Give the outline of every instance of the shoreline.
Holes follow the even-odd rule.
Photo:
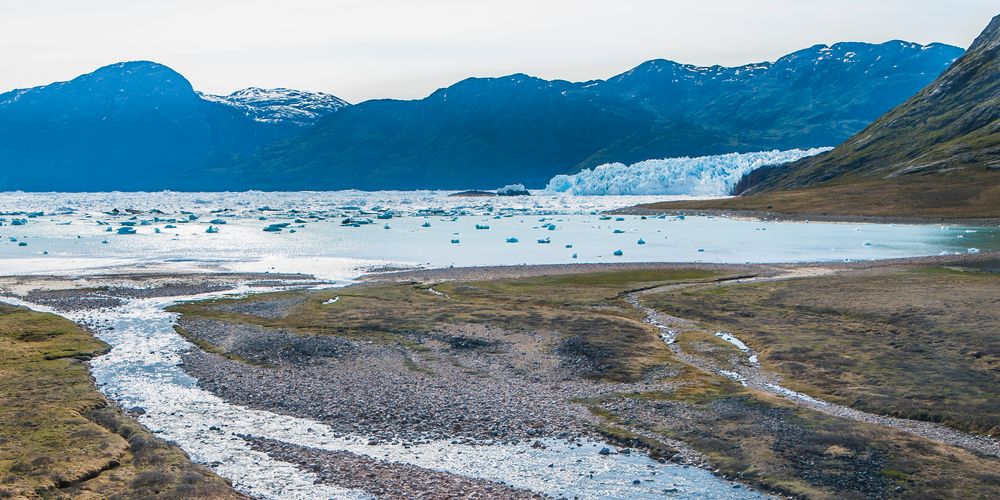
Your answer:
[[[774,273],[778,269],[797,269],[823,267],[837,270],[864,269],[879,267],[918,265],[943,265],[993,261],[1000,258],[1000,251],[969,254],[923,256],[846,262],[840,261],[811,261],[739,264],[733,263],[686,262],[650,262],[531,264],[488,266],[449,267],[367,273],[359,276],[347,287],[389,281],[430,280],[476,280],[509,279],[548,275],[564,275],[581,273],[694,268],[709,270],[758,269],[763,273]]]
[[[722,209],[709,209],[659,208],[649,205],[635,205],[606,211],[610,215],[633,215],[640,216],[663,215],[674,216],[678,215],[723,217],[738,220],[752,220],[768,222],[803,222],[892,224],[923,225],[934,225],[938,224],[977,227],[1000,226],[1000,217],[976,218],[885,216],[856,215],[846,214],[817,214],[754,210]]]

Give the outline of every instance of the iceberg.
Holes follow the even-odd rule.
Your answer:
[[[581,195],[666,195],[727,196],[744,175],[763,166],[783,164],[827,151],[833,148],[813,148],[743,153],[732,153],[712,156],[671,158],[647,160],[630,165],[619,163],[605,164],[570,175],[558,175],[552,178],[546,187],[545,191]]]
[[[498,196],[525,196],[530,194],[526,188],[523,184],[511,184],[500,188],[496,192]]]

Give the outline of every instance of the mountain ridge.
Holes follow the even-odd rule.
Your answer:
[[[633,163],[646,159],[830,146],[839,143],[928,83],[963,52],[948,45],[892,41],[879,44],[849,42],[805,48],[770,63],[755,63],[734,67],[685,65],[667,60],[650,60],[609,79],[580,82],[545,80],[520,73],[498,77],[464,79],[418,100],[376,100],[363,102],[320,120],[313,129],[268,145],[254,155],[211,167],[220,176],[238,177],[266,189],[337,189],[482,188],[519,181],[533,187],[543,187],[552,176],[612,162]]]
[[[184,76],[165,65],[150,61],[130,61],[110,64],[70,80],[0,94],[0,167],[0,189],[93,191],[110,190],[159,190],[173,187],[178,172],[195,170],[202,165],[235,155],[251,153],[264,144],[296,132],[303,126],[295,120],[259,120],[247,110],[214,100],[203,99]]]
[[[316,98],[317,107],[288,108],[287,98],[300,91],[245,89],[223,97],[198,93],[183,76],[165,66],[148,61],[112,64],[66,82],[0,93],[0,165],[15,165],[0,174],[0,189],[55,190],[88,190],[384,189],[493,187],[519,181],[541,187],[554,175],[613,161],[632,162],[654,158],[824,146],[865,126],[880,112],[912,94],[909,90],[934,76],[963,49],[940,44],[850,42],[810,47],[766,64],[756,63],[731,68],[694,66],[660,60],[648,61],[609,79],[580,82],[545,80],[520,73],[495,78],[467,78],[418,100],[373,100],[353,105],[325,93],[298,93]],[[853,63],[823,57],[823,51],[858,57]],[[746,71],[774,73],[764,86]],[[143,88],[140,76],[153,75]],[[874,68],[878,79],[863,76]]]
[[[768,211],[797,214],[930,217],[941,218],[1000,218],[1000,16],[996,16],[973,43],[968,51],[931,83],[829,152],[779,167],[764,167],[747,175],[737,187],[738,198],[706,202],[656,204],[656,209],[711,209]]]

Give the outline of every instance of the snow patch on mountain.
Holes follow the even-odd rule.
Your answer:
[[[330,94],[283,88],[266,89],[255,87],[251,87],[223,96],[199,93],[203,99],[237,108],[256,121],[268,123],[292,123],[302,126],[311,125],[321,118],[349,105],[346,101]]]
[[[783,151],[777,150],[746,153],[734,153],[697,157],[685,157],[649,160],[629,165],[618,163],[604,164],[591,169],[585,169],[574,175],[558,175],[552,178],[546,187],[546,191],[582,195],[669,195],[722,196],[727,195],[744,175],[762,166],[786,163],[827,151],[833,148],[814,148],[806,150],[796,149]]]

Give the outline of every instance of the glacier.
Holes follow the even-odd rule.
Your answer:
[[[648,160],[628,165],[617,163],[605,164],[570,175],[557,175],[550,180],[545,191],[578,195],[666,195],[727,196],[744,175],[762,166],[782,164],[827,151],[833,148],[824,147],[807,149],[778,150],[744,153],[733,153],[696,157],[682,157]]]

